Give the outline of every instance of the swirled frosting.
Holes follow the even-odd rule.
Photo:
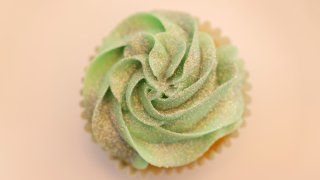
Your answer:
[[[234,131],[241,125],[244,108],[242,89],[244,82],[244,72],[241,61],[237,57],[235,47],[230,45],[216,46],[213,38],[209,34],[199,31],[197,22],[194,17],[184,13],[178,12],[157,11],[148,13],[139,13],[131,16],[123,21],[104,39],[101,47],[86,71],[83,90],[85,115],[89,121],[88,126],[93,135],[94,140],[115,157],[133,165],[136,169],[145,169],[149,164],[159,167],[172,167],[181,166],[194,161],[205,153],[216,140]]]

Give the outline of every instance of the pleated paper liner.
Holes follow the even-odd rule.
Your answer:
[[[216,153],[220,153],[223,148],[231,146],[231,139],[238,137],[239,133],[239,129],[232,133],[225,136],[219,139],[199,158],[195,161],[186,165],[175,167],[166,168],[158,167],[151,165],[149,165],[146,169],[142,170],[136,169],[131,165],[121,160],[114,157],[110,157],[110,159],[118,161],[119,169],[128,169],[130,175],[133,175],[139,173],[143,176],[150,174],[158,174],[163,172],[169,175],[173,172],[181,173],[183,171],[187,169],[192,169],[196,166],[200,166],[207,160],[212,160]],[[205,32],[209,34],[213,37],[216,47],[226,44],[230,44],[229,38],[222,36],[220,29],[215,28],[211,28],[210,22],[205,22],[203,23],[199,23],[199,31]],[[245,127],[246,123],[246,119],[250,113],[247,107],[251,100],[250,95],[249,97],[248,92],[251,88],[251,87],[248,81],[249,76],[246,71],[245,84],[243,87],[243,92],[245,104],[245,110],[243,116],[244,120],[241,127]],[[92,132],[90,118],[85,111],[81,115],[87,122],[85,126],[85,130],[91,134]],[[83,100],[80,103],[81,107],[85,107]],[[93,55],[90,59],[91,60],[93,59]],[[96,52],[99,50],[96,48]],[[95,141],[93,137],[91,138]],[[82,90],[81,93],[82,96]]]

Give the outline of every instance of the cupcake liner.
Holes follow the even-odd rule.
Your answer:
[[[203,165],[206,160],[212,160],[216,154],[220,154],[223,149],[232,145],[231,140],[239,136],[239,128],[233,132],[219,139],[200,157],[196,160],[188,164],[182,166],[176,167],[171,167],[167,168],[150,165],[144,170],[140,170],[135,168],[131,165],[120,159],[110,156],[109,158],[118,162],[118,169],[128,169],[128,174],[133,175],[139,173],[143,176],[146,176],[148,174],[154,174],[156,175],[160,173],[164,173],[168,175],[172,174],[173,172],[180,173],[188,169],[193,169],[194,167]],[[221,30],[218,28],[212,28],[208,21],[200,23],[198,19],[199,31],[205,32],[209,34],[213,37],[216,47],[226,44],[231,44],[230,39],[221,35]],[[246,119],[250,114],[250,110],[249,112],[248,106],[251,101],[248,91],[252,88],[248,81],[249,75],[246,70],[245,79],[245,83],[242,90],[244,98],[245,105],[245,109],[243,115],[244,120],[243,121],[241,127],[242,128],[246,126]],[[88,120],[84,128],[88,133],[92,134],[91,123],[90,116],[89,118],[84,110],[81,115],[83,119]],[[80,106],[84,108],[85,104],[83,100],[80,102]],[[96,47],[96,54],[100,48]],[[94,56],[92,56],[88,59],[91,61]],[[92,135],[92,139],[95,143],[95,140]],[[82,90],[80,94],[82,95]]]

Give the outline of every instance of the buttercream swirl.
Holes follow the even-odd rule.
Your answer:
[[[235,47],[230,45],[223,45],[216,47],[212,36],[204,32],[199,31],[197,22],[193,16],[179,12],[158,11],[147,13],[139,13],[131,16],[123,21],[104,39],[101,47],[86,71],[83,90],[85,115],[89,121],[88,125],[96,142],[111,153],[111,155],[128,163],[139,169],[145,169],[149,164],[159,167],[173,167],[185,165],[195,160],[205,153],[216,140],[232,132],[241,125],[244,108],[242,89],[244,82],[244,73],[241,62],[237,57]]]

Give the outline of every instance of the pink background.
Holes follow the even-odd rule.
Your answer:
[[[127,170],[117,170],[116,163],[107,159],[105,154],[96,144],[92,143],[89,135],[83,131],[84,122],[80,117],[81,110],[79,106],[81,81],[89,57],[105,35],[122,19],[135,12],[156,9],[167,9],[185,11],[195,15],[204,20],[209,20],[214,27],[220,27],[223,33],[231,38],[233,43],[239,47],[241,57],[245,59],[253,88],[250,93],[253,100],[250,106],[252,114],[247,120],[247,127],[241,129],[239,138],[233,140],[231,148],[226,148],[211,161],[206,161],[202,167],[186,171],[181,174],[147,176],[146,179],[182,179],[186,180],[197,179],[320,179],[320,134],[319,101],[320,31],[320,0],[275,0],[269,1],[241,0],[157,0],[117,0],[112,2],[105,0],[27,0],[0,0],[0,180],[38,180],[91,179],[95,180],[132,179],[141,179],[139,175],[130,177]]]

